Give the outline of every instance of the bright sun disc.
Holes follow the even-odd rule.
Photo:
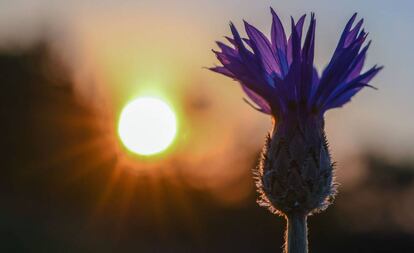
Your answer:
[[[118,133],[124,145],[132,152],[142,155],[150,155],[158,153],[166,149],[172,142],[176,134],[177,128],[176,118],[174,113],[168,105],[160,99],[147,97],[142,97],[131,102],[124,107],[120,116],[118,129]]]

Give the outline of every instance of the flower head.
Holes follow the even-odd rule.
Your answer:
[[[273,130],[269,135],[262,153],[262,158],[256,172],[256,182],[261,198],[258,203],[268,207],[273,212],[288,216],[298,214],[307,215],[326,208],[336,191],[333,175],[333,165],[325,136],[323,115],[327,110],[342,106],[364,87],[372,87],[367,83],[383,68],[374,66],[362,73],[362,70],[369,44],[363,46],[368,34],[362,29],[363,20],[359,21],[353,26],[357,14],[353,15],[346,25],[330,61],[320,77],[314,66],[315,18],[312,12],[309,27],[302,42],[302,30],[305,19],[305,14],[296,22],[291,18],[291,34],[288,39],[278,15],[271,9],[273,20],[270,40],[260,31],[245,21],[245,28],[248,38],[242,38],[233,24],[229,23],[234,38],[226,37],[232,46],[217,41],[220,51],[213,51],[222,65],[210,69],[239,81],[244,91],[254,104],[248,102],[258,110],[271,115],[276,119]]]
[[[228,46],[221,42],[216,42],[221,50],[214,52],[222,65],[210,69],[239,81],[248,97],[257,105],[257,109],[265,113],[280,117],[286,116],[293,110],[305,115],[310,113],[322,115],[326,111],[333,108],[340,107],[346,103],[364,87],[369,86],[369,81],[377,74],[381,67],[374,66],[365,72],[361,72],[369,45],[362,47],[368,34],[362,29],[363,20],[361,20],[352,28],[356,15],[355,13],[348,22],[341,36],[338,44],[329,63],[320,76],[320,78],[314,66],[315,20],[314,14],[311,14],[310,23],[302,46],[302,30],[305,19],[305,14],[296,23],[291,18],[291,34],[288,39],[280,20],[276,13],[271,9],[273,20],[270,40],[260,31],[245,21],[245,28],[248,38],[241,38],[234,25],[229,23],[234,38],[227,38],[233,46]]]

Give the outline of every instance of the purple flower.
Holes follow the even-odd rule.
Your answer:
[[[346,25],[330,61],[320,77],[314,67],[315,17],[311,13],[310,24],[302,43],[302,29],[305,19],[305,14],[296,23],[291,18],[291,34],[288,39],[280,20],[272,8],[273,21],[270,40],[260,31],[244,21],[247,38],[242,38],[233,24],[229,24],[234,38],[227,38],[231,46],[217,41],[220,51],[213,51],[223,66],[212,67],[212,70],[239,81],[245,93],[255,105],[246,100],[252,106],[263,113],[270,114],[275,119],[272,130],[267,137],[259,165],[254,171],[258,191],[260,195],[259,204],[266,207],[272,212],[285,216],[288,221],[286,253],[307,252],[307,231],[306,222],[307,216],[325,209],[331,202],[337,190],[333,175],[334,164],[332,163],[324,128],[324,114],[327,110],[342,106],[364,87],[372,87],[367,83],[383,68],[375,66],[364,72],[362,70],[369,44],[363,46],[367,36],[362,27],[363,19],[353,25],[357,14],[353,15]]]
[[[278,117],[289,117],[293,110],[300,114],[316,114],[323,116],[324,112],[330,109],[342,106],[364,87],[372,87],[368,83],[379,71],[382,67],[374,66],[365,72],[361,72],[370,42],[362,48],[368,34],[361,27],[363,23],[362,19],[352,28],[354,22],[356,18],[356,14],[349,20],[341,36],[338,44],[329,63],[320,76],[314,66],[315,17],[313,13],[302,47],[302,29],[305,19],[305,14],[296,23],[291,18],[291,34],[288,39],[280,20],[276,13],[271,9],[273,20],[270,40],[260,31],[245,21],[245,28],[248,38],[241,38],[234,25],[229,23],[234,38],[227,38],[231,45],[231,47],[221,42],[217,42],[221,51],[214,51],[222,66],[214,67],[210,70],[223,74],[240,82],[244,91],[251,100],[256,104],[255,108],[262,112]]]

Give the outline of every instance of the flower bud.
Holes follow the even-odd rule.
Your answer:
[[[281,121],[274,125],[272,132],[267,137],[266,142],[262,152],[262,156],[259,165],[255,171],[256,182],[260,195],[259,204],[267,207],[273,212],[283,215],[287,215],[300,213],[305,215],[314,213],[324,209],[329,205],[336,192],[336,186],[333,179],[333,168],[324,131],[324,124],[323,119],[299,120],[298,119]]]

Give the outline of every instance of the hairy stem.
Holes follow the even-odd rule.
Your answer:
[[[307,215],[301,214],[293,214],[286,216],[287,222],[287,229],[285,237],[286,242],[285,243],[285,253],[308,253],[307,225]]]

